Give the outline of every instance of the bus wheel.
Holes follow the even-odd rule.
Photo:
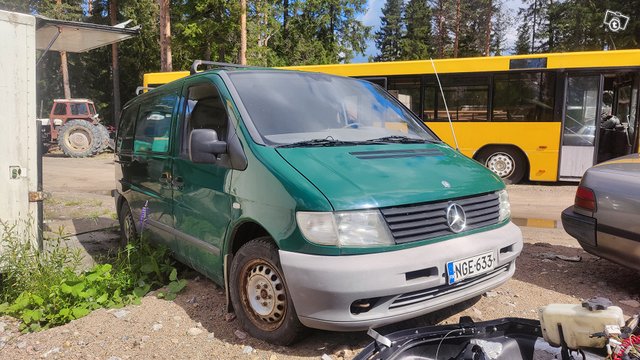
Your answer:
[[[239,321],[243,328],[254,337],[272,343],[283,345],[288,345],[296,341],[303,332],[304,327],[299,321],[283,276],[277,249],[270,237],[263,237],[248,242],[242,246],[234,256],[231,265],[229,288],[233,307]]]
[[[519,183],[524,177],[526,171],[527,163],[521,152],[515,149],[508,147],[493,147],[482,150],[477,156],[477,160],[480,162],[497,175],[501,177],[504,182],[508,184],[512,184]]]

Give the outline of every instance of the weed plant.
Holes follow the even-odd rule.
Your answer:
[[[36,331],[63,324],[82,317],[99,308],[116,308],[131,304],[138,304],[141,298],[149,292],[166,285],[167,291],[157,291],[157,297],[173,300],[186,285],[186,280],[178,280],[175,266],[167,248],[151,246],[146,236],[132,241],[110,258],[111,262],[98,264],[85,271],[80,271],[81,257],[80,252],[66,246],[60,236],[54,239],[49,239],[44,250],[38,251],[33,242],[14,225],[9,225],[0,221],[0,273],[0,313],[16,317],[22,320],[21,329],[25,331]]]

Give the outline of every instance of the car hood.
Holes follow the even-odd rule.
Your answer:
[[[346,210],[385,207],[455,198],[495,191],[504,188],[502,181],[487,169],[444,144],[390,144],[388,145],[374,145],[318,147],[278,148],[278,152],[288,163],[305,177],[326,196],[335,210]]]

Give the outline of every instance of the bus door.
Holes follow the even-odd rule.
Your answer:
[[[604,75],[603,101],[600,122],[598,132],[597,163],[621,156],[629,154],[633,151],[636,143],[637,129],[638,85],[638,74],[630,72],[618,72]]]
[[[565,101],[560,166],[560,180],[575,180],[580,178],[588,168],[594,164],[595,145],[599,118],[602,89],[602,78],[601,74],[589,75],[571,75],[567,76],[565,88]]]

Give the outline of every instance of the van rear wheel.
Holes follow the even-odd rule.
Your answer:
[[[243,328],[254,337],[272,343],[283,345],[288,345],[296,341],[303,332],[304,327],[299,321],[285,281],[279,260],[277,249],[269,237],[263,237],[251,241],[242,246],[234,256],[231,266],[229,283],[231,300],[237,317]]]
[[[119,213],[120,233],[121,233],[119,245],[123,247],[130,243],[133,239],[137,237],[137,234],[135,226],[135,221],[128,203],[124,201],[120,209]]]

